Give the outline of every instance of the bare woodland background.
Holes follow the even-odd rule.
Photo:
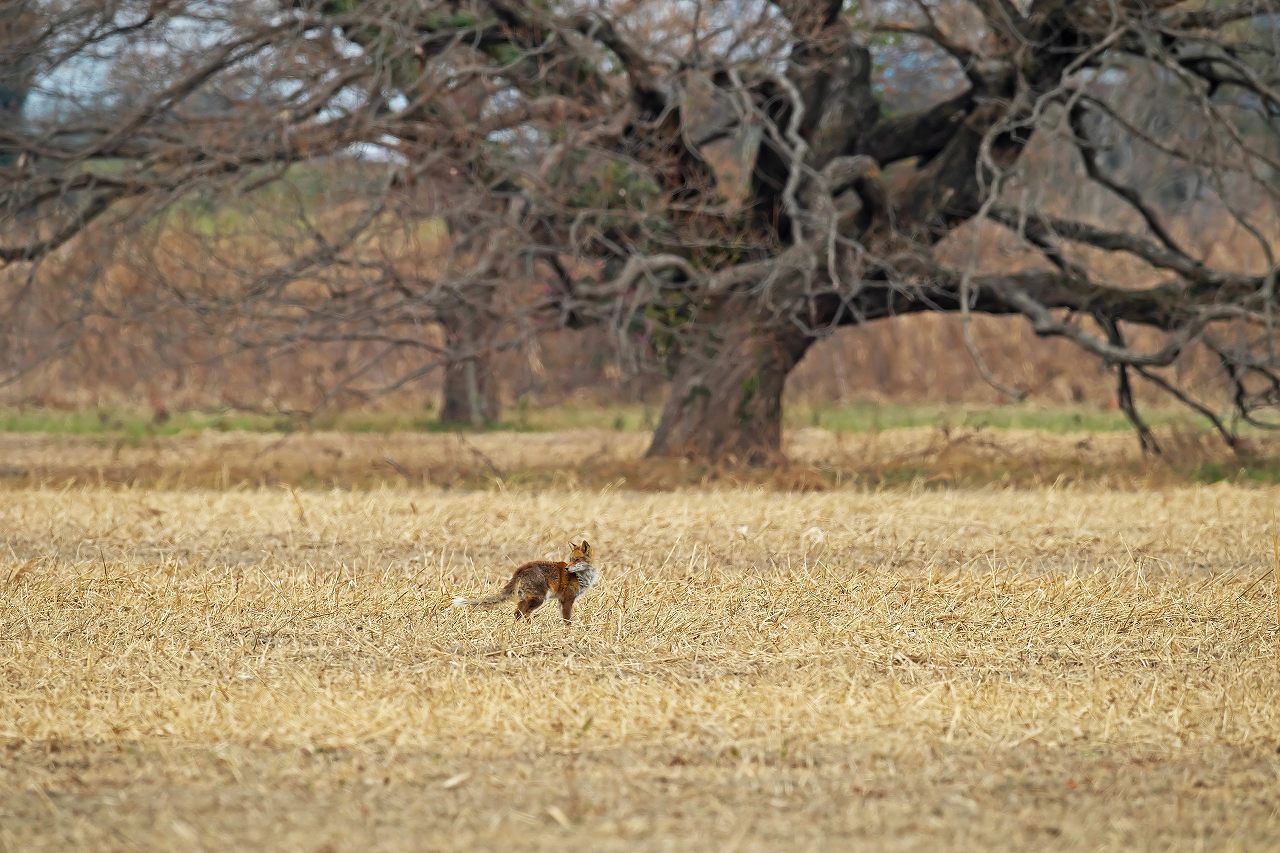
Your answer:
[[[8,127],[0,136],[7,211],[3,402],[64,408],[113,403],[167,410],[226,406],[260,411],[307,411],[365,405],[436,409],[452,365],[483,363],[466,376],[477,422],[499,417],[503,405],[663,400],[672,368],[654,348],[654,323],[635,325],[620,289],[596,319],[548,304],[561,284],[618,274],[608,253],[555,232],[557,219],[509,211],[510,179],[478,165],[484,146],[580,139],[588,152],[611,118],[558,63],[595,38],[608,48],[606,74],[625,64],[635,100],[669,85],[655,75],[675,61],[730,77],[787,54],[828,51],[832,39],[855,39],[873,61],[869,83],[888,121],[921,114],[985,81],[986,64],[1007,63],[1029,91],[1104,101],[1114,120],[1093,125],[1087,149],[1051,121],[1028,125],[1015,181],[1023,213],[1041,211],[1148,239],[1154,218],[1191,267],[1265,278],[1275,269],[1277,144],[1274,58],[1280,23],[1268,3],[1111,3],[913,2],[564,5],[487,4],[297,3],[282,6],[333,24],[334,31],[284,27],[271,6],[113,2],[97,5],[7,0],[0,22],[8,38],[0,63]],[[1117,363],[1096,357],[1055,332],[1039,337],[1024,317],[973,317],[974,357],[955,313],[923,314],[827,330],[786,382],[791,400],[1006,401],[1017,391],[1045,402],[1115,406]],[[964,211],[928,252],[930,262],[997,275],[1068,262],[1022,223],[1012,229]],[[1068,261],[1123,290],[1157,286],[1164,278],[1142,253],[1104,251],[1085,242]],[[606,196],[649,191],[640,173],[600,166],[584,154],[567,176],[541,170],[562,204],[580,183]],[[1180,348],[1163,376],[1190,394],[1219,397],[1228,385],[1219,356],[1193,344]],[[701,151],[721,200],[762,179],[748,159],[708,144]],[[883,162],[883,193],[908,197],[931,155]],[[222,31],[271,46],[241,62],[229,46],[204,68],[205,39]],[[1055,50],[1055,38],[1080,55],[1059,80],[1033,81]],[[693,75],[675,99],[686,140],[698,130]],[[1170,332],[1134,326],[1127,344],[1136,364]],[[755,86],[722,82],[701,106],[715,115],[724,98]],[[622,202],[592,222],[603,233],[635,210]],[[316,309],[315,296],[359,292],[360,303]],[[1138,401],[1169,400],[1162,388],[1134,378]],[[120,115],[138,139],[106,144]],[[744,232],[733,240],[787,240],[785,222],[773,237]],[[408,107],[387,106],[387,90],[421,101]],[[416,289],[433,294],[419,303],[387,301]],[[1104,180],[1090,180],[1088,156],[1106,166]],[[449,86],[434,86],[431,60],[440,61]],[[97,217],[95,191],[115,212]],[[502,317],[480,330],[476,312]],[[1275,349],[1269,318],[1259,340]],[[551,258],[540,244],[567,240]]]

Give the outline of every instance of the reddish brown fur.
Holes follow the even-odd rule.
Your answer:
[[[581,545],[571,543],[570,561],[530,561],[517,568],[512,577],[499,593],[473,601],[459,600],[458,602],[480,607],[493,606],[512,598],[517,600],[515,618],[530,618],[533,611],[542,605],[548,596],[557,598],[561,605],[562,617],[567,625],[570,621],[574,602],[581,593],[585,591],[583,579],[573,568],[582,564],[590,565],[593,553],[589,542],[583,541]],[[589,587],[594,578],[586,582]]]

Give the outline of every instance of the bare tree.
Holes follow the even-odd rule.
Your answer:
[[[35,22],[28,2],[12,2],[0,7],[0,122],[9,125],[17,124],[32,84],[32,56],[30,50],[24,48],[24,44],[29,38]],[[15,153],[0,149],[0,164],[12,162]]]
[[[1280,7],[1272,0],[1207,4],[1166,0],[917,0],[701,3],[325,2],[34,4],[46,23],[29,45],[37,79],[125,44],[139,56],[108,113],[67,109],[48,119],[0,131],[0,147],[24,155],[0,172],[0,202],[37,215],[35,227],[0,244],[0,260],[32,264],[87,229],[114,233],[161,216],[198,192],[240,197],[288,177],[281,165],[336,160],[373,177],[350,209],[299,212],[287,246],[235,268],[237,287],[214,298],[187,287],[173,298],[234,317],[245,346],[299,347],[354,340],[369,347],[337,384],[349,389],[375,375],[382,388],[444,363],[470,397],[459,420],[484,418],[482,356],[554,324],[612,323],[627,337],[639,328],[671,367],[672,389],[649,453],[759,463],[779,456],[785,379],[815,341],[836,328],[926,311],[959,313],[965,324],[966,357],[982,358],[966,321],[975,311],[1023,317],[1040,335],[1064,338],[1115,372],[1119,400],[1154,449],[1131,395],[1136,378],[1210,417],[1227,441],[1280,401],[1274,310],[1280,72]],[[452,261],[409,277],[400,258],[375,256],[385,228],[442,221]],[[1222,364],[1224,402],[1194,398],[1166,368],[1192,347],[1207,347]],[[972,248],[999,232],[1014,237],[1024,252],[1002,264],[981,263]],[[886,68],[902,75],[928,69],[936,95],[909,98],[886,79]],[[1216,252],[1195,222],[1212,221],[1248,242],[1242,251]],[[406,348],[424,356],[395,377],[380,368]],[[1143,175],[1151,166],[1180,180],[1176,192]],[[412,330],[443,324],[452,330],[438,342]]]

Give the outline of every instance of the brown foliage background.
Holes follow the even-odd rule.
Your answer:
[[[176,231],[164,235],[166,261],[158,264],[135,243],[115,252],[109,270],[94,287],[121,310],[116,316],[91,316],[71,326],[58,323],[73,288],[56,286],[59,281],[74,281],[96,262],[101,247],[85,241],[47,262],[36,273],[43,292],[28,317],[33,349],[57,348],[61,355],[0,392],[3,403],[71,409],[97,405],[148,406],[173,409],[224,407],[268,410],[309,410],[324,400],[342,367],[359,360],[370,348],[359,344],[327,344],[274,352],[238,349],[228,335],[235,322],[191,315],[175,305],[136,310],[159,277],[185,278],[187,288],[198,276],[215,288],[218,272],[203,265],[207,246]],[[788,381],[791,401],[819,404],[873,401],[973,403],[1005,402],[1009,399],[986,383],[963,345],[961,316],[925,313],[839,330],[815,346]],[[665,388],[662,367],[654,357],[631,357],[645,342],[635,341],[621,351],[611,330],[592,328],[574,331],[546,329],[493,359],[505,404],[552,405],[569,401],[602,404],[659,401]],[[1063,339],[1039,339],[1023,319],[975,315],[971,323],[984,360],[996,375],[1044,403],[1114,406],[1115,377],[1097,361]],[[436,369],[414,383],[376,399],[340,398],[333,405],[425,409],[436,407],[442,376]],[[1221,381],[1221,372],[1206,352],[1193,347],[1170,369],[1182,386],[1210,393]],[[977,242],[976,262],[982,268],[1008,267],[1026,262],[1019,250],[993,228]],[[1222,225],[1199,238],[1217,252],[1248,258],[1255,246],[1247,236]],[[398,352],[381,369],[389,377],[407,372],[420,353]],[[1147,403],[1161,401],[1159,390],[1139,383],[1135,393]],[[428,264],[439,247],[420,248],[406,262]],[[421,332],[428,345],[440,342],[437,328]],[[533,295],[544,285],[530,280],[521,289]]]

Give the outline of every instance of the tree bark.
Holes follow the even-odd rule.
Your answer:
[[[781,461],[782,396],[786,379],[813,342],[813,337],[795,326],[774,319],[769,323],[748,311],[742,303],[732,299],[702,313],[680,357],[668,399],[646,456],[659,457],[695,459],[716,464],[759,466]]]
[[[490,329],[485,319],[464,307],[441,317],[444,328],[448,358],[445,365],[440,417],[441,424],[481,428],[497,422],[500,411],[497,383],[491,368],[491,357],[488,347]]]

